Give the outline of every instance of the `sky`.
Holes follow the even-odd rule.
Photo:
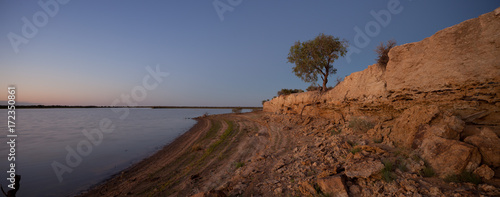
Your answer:
[[[302,81],[292,73],[293,64],[287,63],[287,57],[290,47],[297,41],[307,41],[322,33],[345,39],[349,42],[350,58],[342,57],[333,64],[338,70],[337,74],[331,77],[329,85],[338,77],[344,77],[375,63],[375,46],[393,38],[399,45],[419,41],[443,29],[492,11],[500,5],[500,0],[452,0],[434,1],[426,0],[332,1],[276,0],[272,1],[256,0],[215,0],[197,1],[193,0],[151,1],[112,0],[106,1],[91,0],[85,1],[54,0],[24,1],[0,0],[0,89],[0,100],[7,100],[7,86],[16,85],[16,102],[52,105],[123,105],[218,106],[261,106],[261,101],[272,98],[281,88],[306,89],[310,84]]]

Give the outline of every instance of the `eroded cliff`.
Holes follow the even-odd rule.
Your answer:
[[[394,47],[389,54],[390,60],[385,69],[375,64],[362,71],[353,73],[333,89],[323,93],[317,91],[281,96],[264,103],[264,111],[279,114],[296,115],[302,118],[315,117],[323,118],[337,125],[347,125],[359,119],[375,125],[364,134],[368,138],[381,140],[383,144],[391,147],[406,148],[413,150],[421,157],[443,178],[460,173],[477,171],[480,166],[496,172],[496,177],[500,172],[500,97],[500,7],[495,11],[442,30],[432,36],[421,41]]]

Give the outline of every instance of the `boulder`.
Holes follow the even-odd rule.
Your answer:
[[[447,175],[458,174],[465,170],[468,171],[472,171],[478,167],[481,161],[481,156],[477,148],[469,144],[455,140],[451,140],[435,136],[431,136],[423,140],[420,150],[421,154],[421,157],[427,161],[437,174],[438,174],[443,178],[447,176]]]
[[[346,176],[350,178],[356,178],[354,177],[361,178],[367,178],[374,174],[376,174],[380,172],[384,167],[384,166],[381,161],[376,160],[372,161],[368,160],[362,160],[364,161],[360,161],[346,164],[345,171]]]
[[[404,111],[395,121],[392,131],[389,136],[395,143],[397,146],[417,148],[421,141],[424,137],[424,133],[426,129],[426,125],[428,126],[432,119],[438,115],[439,111],[438,106],[423,106],[419,105],[410,108]]]
[[[318,185],[321,189],[322,192],[331,196],[336,197],[347,197],[349,196],[345,185],[345,179],[344,177],[340,175],[335,175],[337,176],[333,176],[322,178],[317,180]]]
[[[440,122],[435,125],[433,125],[430,129],[433,135],[441,137],[447,139],[459,140],[462,133],[465,127],[465,122],[459,118],[455,116],[445,116]]]
[[[467,137],[464,141],[475,146],[479,148],[484,163],[490,166],[496,167],[500,167],[500,139],[491,129],[487,128],[483,128],[479,133],[479,134]]]

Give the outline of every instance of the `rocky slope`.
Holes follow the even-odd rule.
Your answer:
[[[353,144],[370,145],[357,147],[363,154],[353,154],[337,167],[345,170],[344,174],[325,184],[321,179],[316,182],[323,188],[340,183],[349,193],[362,195],[362,183],[369,184],[373,177],[380,173],[388,162],[382,162],[393,157],[395,149],[406,151],[406,156],[419,159],[404,158],[391,163],[404,163],[404,169],[409,169],[410,174],[401,173],[400,176],[420,176],[427,171],[432,171],[441,179],[452,181],[457,179],[464,180],[467,175],[472,179],[478,176],[487,184],[480,187],[500,187],[500,97],[500,7],[496,10],[445,29],[424,40],[395,47],[389,53],[390,60],[386,68],[375,65],[346,77],[344,81],[326,93],[310,92],[281,96],[265,103],[263,111],[300,119],[309,118],[325,120],[327,124],[320,126],[312,126],[312,130],[323,130],[336,133],[345,141],[354,136]],[[346,177],[352,187],[344,185]],[[388,151],[389,156],[379,156]],[[409,179],[401,178],[399,182]],[[325,144],[331,143],[326,139]]]

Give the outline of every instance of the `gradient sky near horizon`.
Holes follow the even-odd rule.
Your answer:
[[[46,23],[41,25],[26,44],[20,44],[18,53],[15,52],[7,35],[11,32],[23,37],[23,16],[33,23],[33,16],[40,16],[44,11],[37,1],[22,1],[0,0],[0,89],[0,100],[7,100],[7,85],[16,84],[18,102],[42,104],[81,105],[110,105],[114,100],[131,93],[134,87],[142,84],[142,80],[148,73],[145,67],[160,65],[160,71],[170,73],[158,87],[147,92],[147,97],[138,105],[219,106],[260,106],[262,100],[271,98],[282,88],[307,88],[310,84],[303,82],[292,73],[292,65],[286,60],[290,47],[296,41],[311,40],[321,32],[345,39],[355,48],[355,26],[364,30],[367,23],[377,20],[369,13],[388,9],[388,2],[400,2],[401,13],[391,15],[391,19],[387,26],[381,26],[380,32],[369,38],[368,46],[359,48],[361,52],[352,54],[350,63],[343,57],[333,64],[339,71],[330,81],[364,69],[375,62],[376,55],[372,50],[380,43],[394,38],[398,45],[422,40],[443,29],[491,11],[500,6],[500,1],[494,0],[475,1],[471,0],[454,0],[432,1],[419,0],[349,1],[310,1],[296,0],[256,1],[244,0],[239,4],[232,5],[226,0],[216,0],[233,9],[223,13],[224,21],[220,19],[212,1],[132,1],[128,0],[92,1],[69,1],[66,5],[59,4],[54,16],[48,16]],[[55,0],[42,0],[39,2],[55,2]]]

